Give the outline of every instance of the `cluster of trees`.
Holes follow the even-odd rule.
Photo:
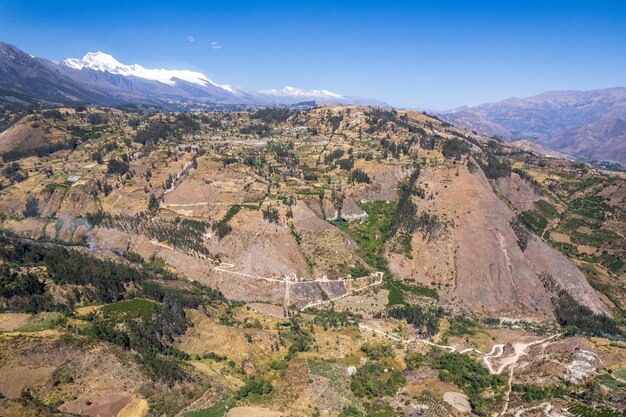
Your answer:
[[[208,256],[208,251],[203,243],[204,239],[203,236],[209,228],[209,224],[205,222],[196,220],[177,217],[171,220],[161,219],[155,219],[147,213],[143,212],[133,216],[125,215],[112,215],[103,211],[89,214],[87,218],[91,225],[117,229],[132,233],[140,233],[162,242],[166,241],[174,247],[183,250],[195,252]]]
[[[419,333],[430,337],[436,334],[439,329],[439,321],[443,314],[443,312],[439,309],[428,308],[415,305],[406,305],[396,306],[387,309],[387,314],[389,317],[401,320],[405,320],[410,324],[417,328]]]
[[[144,270],[110,261],[94,258],[80,251],[53,245],[44,245],[2,236],[0,242],[4,245],[0,255],[0,259],[21,266],[45,266],[45,276],[57,284],[68,284],[84,287],[80,294],[89,300],[104,303],[121,300],[126,291],[126,283],[138,283],[145,280],[150,276]],[[56,309],[56,306],[41,306],[41,309]]]
[[[334,132],[338,129],[340,125],[343,120],[343,115],[341,114],[337,114],[335,115],[330,115],[327,120],[330,125],[332,132]]]
[[[107,182],[103,180],[101,180],[97,179],[96,184],[97,188],[106,196],[107,196],[112,192],[113,188],[114,187]]]
[[[187,113],[180,113],[175,116],[173,120],[164,120],[160,119],[151,121],[145,126],[137,132],[134,138],[135,142],[145,145],[156,145],[162,140],[167,139],[180,140],[184,134],[196,133],[200,131],[200,125],[192,116]]]
[[[384,365],[377,361],[370,361],[358,369],[356,373],[351,378],[351,382],[350,386],[352,391],[357,397],[373,399],[385,396],[395,396],[399,388],[406,384],[406,379],[402,373],[394,369],[387,369]]]
[[[461,388],[468,397],[474,412],[479,415],[484,416],[488,414],[487,401],[483,395],[486,390],[496,390],[503,386],[505,382],[505,377],[501,375],[490,375],[487,369],[482,366],[469,356],[461,353],[447,353],[443,351],[432,349],[428,355],[428,360],[429,366],[439,371],[439,379],[445,382],[449,382],[454,384]]]
[[[337,160],[337,164],[340,168],[344,170],[349,171],[353,168],[354,164],[354,158],[355,157],[351,156],[350,157]]]
[[[396,110],[390,110],[390,111],[377,108],[374,108],[366,114],[366,122],[368,123],[368,127],[366,129],[366,133],[371,134],[383,129],[390,122],[398,122],[398,115]]]
[[[323,326],[326,331],[330,328],[336,329],[356,325],[362,316],[346,311],[339,312],[332,308],[329,310],[325,310],[309,309],[308,312],[315,315],[314,320],[315,324]]]
[[[273,152],[275,156],[277,162],[286,166],[293,167],[299,165],[299,160],[297,156],[294,151],[294,146],[293,142],[282,143],[271,141],[268,145],[268,151]]]
[[[162,303],[169,297],[175,299],[185,308],[198,308],[209,304],[213,304],[217,302],[226,302],[226,299],[220,291],[208,287],[196,281],[193,282],[191,288],[171,288],[158,283],[153,280],[142,282],[140,289],[139,295],[150,299]],[[160,269],[147,264],[147,267],[150,267],[154,273],[161,275],[162,273]]]
[[[349,405],[344,407],[338,417],[363,417],[364,413],[358,409],[358,408],[353,405]]]
[[[442,152],[445,158],[451,159],[460,160],[463,155],[469,153],[470,149],[469,145],[464,141],[458,138],[451,138],[449,139],[445,139],[442,144]]]
[[[4,306],[11,311],[24,311],[34,313],[42,311],[54,311],[65,310],[76,302],[86,302],[109,303],[135,296],[143,296],[162,303],[169,296],[175,298],[186,307],[194,308],[209,302],[225,300],[221,293],[207,288],[198,283],[194,284],[193,290],[170,289],[156,283],[153,279],[172,280],[177,278],[162,267],[152,263],[131,265],[95,258],[82,251],[55,245],[37,243],[2,235],[0,239],[0,260],[3,264],[0,268],[0,297]],[[66,304],[58,304],[49,293],[43,282],[49,280],[58,285],[69,285],[75,288],[70,293]],[[21,271],[33,267],[41,267],[37,273]],[[129,292],[129,288],[134,288],[133,292]]]
[[[143,297],[161,303],[154,305],[153,313],[130,316],[105,314],[90,316],[93,325],[87,334],[100,340],[112,343],[137,353],[136,358],[154,378],[172,383],[187,378],[179,360],[188,358],[186,354],[174,348],[171,342],[186,330],[188,325],[183,308],[195,308],[227,302],[222,294],[197,283],[186,286],[172,287],[162,284],[163,280],[175,280],[175,276],[156,264],[143,264],[140,257],[135,259],[136,263],[131,265],[96,258],[83,251],[23,240],[6,235],[0,235],[0,303],[9,310],[35,313],[47,310],[72,310],[74,301],[103,303],[107,304],[135,297]],[[67,304],[54,304],[54,300],[43,281],[48,279],[57,285],[68,285],[73,287],[73,298],[68,299]],[[34,267],[38,267],[37,272],[32,272]]]
[[[119,159],[114,157],[108,160],[107,172],[110,174],[121,175],[126,174],[129,170],[130,165],[129,164],[129,160],[127,154],[122,154]]]
[[[57,109],[52,109],[48,110],[42,111],[42,116],[53,119],[59,121],[67,120],[66,119],[66,113],[62,113]]]
[[[266,107],[268,108],[261,109],[251,114],[250,117],[252,119],[257,119],[267,124],[274,123],[272,122],[280,123],[285,121],[292,115],[298,113],[287,108]]]
[[[343,157],[345,153],[343,149],[336,149],[324,156],[324,163],[327,165],[331,164],[333,161],[339,159]]]
[[[519,217],[515,217],[510,224],[516,236],[518,245],[523,252],[527,247],[528,242],[531,237],[531,232],[526,226],[523,220]]]
[[[275,208],[271,206],[267,208],[262,210],[263,219],[271,223],[279,224],[280,220],[280,216],[278,210]]]
[[[360,263],[358,263],[353,267],[352,267],[350,271],[350,275],[354,278],[359,278],[367,276],[370,274],[370,270],[367,267]]]
[[[3,160],[7,162],[14,161],[31,156],[44,157],[58,151],[70,149],[75,149],[78,144],[78,140],[75,138],[69,138],[69,139],[56,142],[47,142],[34,148],[30,148],[26,147],[22,148],[18,148],[4,153],[2,155]]]
[[[31,313],[36,313],[53,306],[55,310],[59,307],[54,305],[51,295],[46,293],[46,288],[44,283],[36,274],[29,272],[24,272],[13,270],[5,263],[0,266],[0,296],[6,309],[13,311],[19,311]]]
[[[420,231],[425,239],[429,241],[435,240],[442,231],[446,229],[446,223],[440,221],[438,217],[424,212],[418,216],[417,213],[417,207],[412,198],[415,195],[423,196],[423,189],[415,185],[420,173],[419,165],[413,172],[407,181],[399,186],[399,199],[397,207],[393,217],[389,231],[389,236],[393,237],[399,232],[403,233],[407,235],[411,235],[416,231]]]
[[[552,298],[552,301],[557,319],[560,325],[566,328],[567,332],[571,334],[581,333],[594,336],[621,335],[622,333],[613,319],[604,315],[595,313],[585,306],[579,303],[570,295],[564,290],[559,290],[556,296]]]
[[[394,158],[398,159],[402,155],[408,155],[410,151],[414,144],[418,142],[418,136],[413,135],[405,140],[395,142],[388,138],[383,138],[380,143],[383,150],[383,157],[386,158],[389,152]]]
[[[172,297],[166,297],[161,305],[156,307],[157,312],[149,318],[143,316],[130,318],[123,320],[124,327],[120,327],[118,320],[105,317],[99,317],[93,321],[91,333],[97,339],[118,345],[125,349],[138,352],[137,360],[144,365],[153,377],[172,383],[186,378],[186,373],[176,359],[188,359],[188,355],[172,347],[171,343],[175,337],[183,333],[188,326],[182,304]]]
[[[366,343],[361,346],[360,350],[366,354],[369,359],[374,360],[380,360],[388,358],[393,358],[395,355],[394,351],[391,345],[384,343]]]
[[[236,394],[236,399],[241,400],[241,399],[258,400],[265,399],[273,393],[274,389],[272,384],[258,377],[252,377],[240,388]]]
[[[8,265],[2,264],[0,267],[0,297],[7,298],[11,298],[17,296],[24,296],[42,294],[45,292],[45,284],[34,274],[29,272],[23,273],[19,273],[10,269]]]
[[[211,228],[216,235],[220,240],[226,236],[232,231],[232,227],[228,224],[231,219],[240,211],[241,207],[240,205],[232,205],[229,209],[225,216],[219,221],[212,224]]]
[[[414,353],[409,353],[405,356],[404,361],[406,365],[408,371],[417,370],[426,360],[426,356],[418,352],[412,352]]]
[[[247,166],[254,168],[260,169],[265,165],[267,161],[265,156],[262,152],[252,151],[244,156],[242,162]]]
[[[486,152],[486,160],[478,159],[478,162],[480,165],[487,178],[491,179],[495,179],[503,177],[508,177],[511,173],[511,166],[509,161],[507,160],[502,161],[493,154],[489,152]]]
[[[436,142],[436,138],[432,136],[424,136],[420,137],[420,147],[425,150],[434,150]]]
[[[39,201],[36,197],[32,196],[30,196],[27,200],[25,205],[25,209],[23,210],[23,214],[25,218],[34,217],[38,217],[40,213],[39,205]]]
[[[21,169],[21,165],[16,162],[12,162],[12,163],[5,165],[2,170],[2,174],[8,179],[12,182],[16,182],[17,183],[23,181],[28,177]],[[3,158],[7,157],[4,153]]]
[[[446,223],[441,221],[436,215],[424,212],[416,217],[412,225],[413,230],[420,231],[425,239],[429,242],[436,240],[440,235],[447,227]]]
[[[412,173],[407,182],[400,184],[399,191],[399,198],[397,208],[392,219],[389,231],[389,236],[391,237],[395,236],[398,232],[412,233],[413,229],[412,224],[417,215],[417,207],[412,199],[413,194],[413,190],[420,173],[419,166]]]
[[[159,209],[160,203],[159,199],[153,194],[151,194],[148,203],[148,211],[150,214],[155,215]]]
[[[118,143],[114,142],[115,141],[110,141],[100,146],[93,151],[90,156],[91,156],[92,160],[102,165],[104,156],[118,147]]]
[[[563,290],[553,276],[547,273],[541,273],[539,277],[545,289],[551,295],[551,299],[556,317],[560,325],[566,328],[567,333],[574,334],[580,333],[594,336],[621,335],[622,332],[613,319],[604,315],[595,313],[587,307],[578,303],[567,291]]]
[[[290,319],[290,329],[286,332],[281,332],[281,337],[289,341],[290,343],[286,357],[288,361],[295,357],[296,353],[310,351],[314,344],[314,339],[310,331],[305,330],[302,326],[299,319],[296,317]]]
[[[239,131],[242,134],[255,134],[260,137],[267,137],[271,133],[271,129],[268,125],[261,123],[256,123],[258,124],[253,124],[240,128]]]
[[[108,123],[109,119],[105,114],[99,113],[90,113],[87,117],[87,121],[92,125],[98,125]]]
[[[512,391],[518,393],[524,401],[532,402],[537,401],[543,401],[555,397],[564,397],[568,392],[565,388],[559,385],[555,386],[541,386],[533,384],[512,384]]]

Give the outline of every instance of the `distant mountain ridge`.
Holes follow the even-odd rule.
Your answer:
[[[449,122],[485,135],[511,139],[529,139],[549,148],[587,160],[626,163],[626,88],[617,87],[605,89],[585,91],[552,91],[526,98],[512,98],[497,102],[461,108],[442,114],[442,118]]]
[[[152,69],[136,64],[123,64],[112,56],[102,52],[90,52],[81,58],[68,58],[59,63],[31,56],[11,45],[0,42],[0,109],[2,105],[63,104],[74,102],[103,105],[128,104],[141,104],[162,106],[168,108],[186,108],[214,104],[287,105],[310,101],[338,104],[362,104],[387,105],[383,102],[357,97],[348,97],[326,90],[305,90],[294,87],[256,91],[226,84],[218,84],[201,73],[188,70]]]

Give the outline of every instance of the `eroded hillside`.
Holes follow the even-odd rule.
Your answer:
[[[335,107],[296,111],[284,107],[237,113],[145,113],[113,108],[63,109],[33,112],[0,134],[0,154],[3,158],[0,209],[3,232],[3,289],[0,299],[8,324],[0,373],[21,366],[42,372],[43,386],[35,383],[36,376],[19,383],[30,393],[20,407],[31,409],[41,402],[49,412],[77,413],[84,401],[89,415],[137,408],[153,414],[184,415],[210,406],[217,411],[236,405],[240,413],[312,415],[386,412],[473,413],[512,413],[524,406],[527,392],[515,386],[512,368],[527,353],[533,360],[520,367],[531,385],[540,383],[524,370],[542,360],[576,360],[574,346],[552,345],[563,335],[619,335],[624,305],[624,180],[566,161],[546,159],[468,132],[421,113],[356,107]],[[76,368],[81,362],[103,360],[98,350],[116,345],[118,359],[134,363],[125,386],[106,389]],[[545,365],[541,397],[563,410],[573,403],[560,392],[566,370]],[[620,371],[619,341],[596,354],[591,371],[572,384],[584,384],[605,368]],[[9,354],[15,341],[25,336],[20,352],[41,349],[35,337],[42,335],[50,346],[29,364],[26,353]],[[68,259],[99,260],[103,272],[73,266]],[[482,385],[466,385],[461,369],[475,373]],[[0,390],[18,410],[19,395],[0,385]],[[392,377],[387,393],[368,385]],[[152,378],[164,383],[150,389],[139,382]],[[614,406],[620,389],[603,392]],[[302,395],[293,397],[292,384],[302,384]],[[82,388],[60,375],[66,369]],[[139,342],[142,334],[152,341],[147,346]],[[204,385],[207,377],[215,378],[214,387]],[[117,275],[113,290],[105,283]],[[379,345],[386,338],[395,345]]]
[[[550,275],[558,287],[595,313],[610,314],[609,309],[600,301],[579,270],[543,240],[529,235],[520,241],[515,214],[494,192],[491,186],[515,180],[482,139],[454,129],[437,120],[418,113],[400,113],[349,107],[294,112],[287,110],[267,110],[254,113],[135,115],[115,110],[55,111],[27,117],[3,133],[2,149],[8,183],[0,202],[7,228],[27,236],[87,244],[99,250],[133,251],[147,259],[158,257],[184,275],[224,290],[231,298],[251,301],[294,302],[300,306],[345,294],[351,286],[341,280],[350,275],[366,276],[375,272],[389,273],[388,279],[415,283],[440,292],[442,306],[465,309],[471,313],[540,319],[553,317],[551,296],[539,276]],[[374,203],[388,206],[391,225],[371,236],[382,249],[373,260],[368,248],[354,242],[342,223],[359,224],[369,215],[361,206]],[[38,206],[27,214],[28,203]]]

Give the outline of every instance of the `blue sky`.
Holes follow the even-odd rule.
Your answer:
[[[274,88],[289,85],[304,88],[324,88],[344,94],[376,98],[397,106],[412,106],[429,109],[444,109],[559,89],[591,89],[626,85],[626,1],[529,0],[467,1],[278,1],[120,1],[78,0],[74,1],[0,0],[0,40],[13,44],[33,55],[55,60],[83,56],[86,52],[99,50],[111,54],[123,63],[138,63],[148,67],[200,70],[217,82],[234,84],[256,89]]]

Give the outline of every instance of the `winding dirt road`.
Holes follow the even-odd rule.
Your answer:
[[[508,410],[515,367],[520,358],[525,355],[529,347],[540,344],[549,343],[549,341],[560,336],[560,334],[555,334],[549,337],[531,342],[514,342],[512,345],[514,351],[512,355],[503,358],[496,369],[492,363],[492,359],[500,358],[504,353],[505,344],[494,344],[489,353],[484,353],[474,348],[468,348],[458,351],[462,354],[473,352],[482,355],[482,359],[490,374],[495,375],[500,375],[508,366],[509,370],[509,375],[503,408],[499,413],[494,413],[493,416],[503,416]],[[458,348],[454,346],[437,344],[427,340],[418,338],[402,339],[398,337],[364,324],[359,323],[359,328],[374,332],[394,341],[400,342],[406,344],[416,342],[447,350],[451,353],[456,352]]]

